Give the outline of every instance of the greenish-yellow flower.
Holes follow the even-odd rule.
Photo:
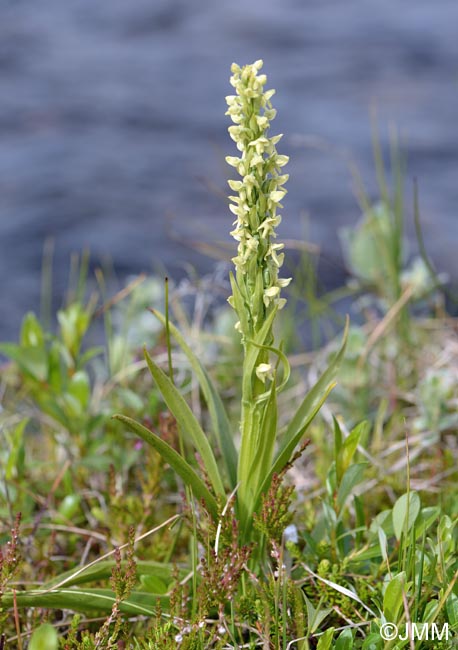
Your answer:
[[[231,234],[238,243],[237,256],[232,259],[236,269],[236,282],[243,301],[243,309],[250,312],[236,324],[244,338],[251,338],[261,326],[271,309],[283,307],[285,300],[280,296],[281,290],[291,279],[280,279],[278,274],[283,262],[282,244],[270,242],[276,235],[275,229],[282,219],[277,212],[286,193],[284,185],[288,179],[288,174],[280,174],[280,170],[288,161],[288,157],[277,153],[276,146],[283,135],[268,136],[270,125],[276,114],[270,102],[275,90],[263,90],[267,80],[266,74],[258,74],[264,63],[259,59],[254,64],[241,67],[234,63],[231,68],[232,75],[230,81],[237,94],[226,96],[228,108],[227,113],[235,124],[229,127],[229,133],[240,153],[240,157],[228,156],[225,161],[237,170],[242,180],[229,180],[229,187],[239,195],[230,196],[230,209],[236,218]],[[237,310],[237,302],[232,298],[230,302]]]

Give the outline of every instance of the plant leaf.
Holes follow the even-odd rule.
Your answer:
[[[334,632],[334,628],[332,627],[326,630],[323,635],[319,638],[317,646],[317,650],[330,650],[332,641],[333,639]]]
[[[384,562],[388,563],[388,550],[387,537],[383,528],[379,526],[378,531],[378,536],[380,549]]]
[[[347,498],[355,486],[362,481],[364,472],[368,464],[367,462],[362,462],[360,463],[352,464],[346,471],[342,478],[342,480],[337,495],[337,504],[340,510],[343,506]]]
[[[348,317],[347,319],[342,343],[338,352],[322,375],[305,397],[294,416],[282,437],[280,448],[275,461],[275,467],[274,471],[279,471],[288,461],[293,451],[300,439],[331,391],[335,384],[334,379],[338,368],[344,354],[348,332]]]
[[[350,465],[362,435],[365,434],[369,427],[369,423],[367,421],[363,421],[353,428],[347,438],[343,441],[341,451],[337,465],[337,479],[339,484],[344,474]]]
[[[277,412],[276,383],[274,378],[270,388],[270,395],[268,401],[261,406],[262,412],[260,425],[256,429],[257,435],[253,436],[251,453],[245,466],[240,466],[239,471],[240,487],[239,492],[240,500],[247,494],[256,494],[263,479],[266,471],[271,465],[274,449],[277,430]],[[252,510],[247,513],[250,519],[245,525],[248,530],[251,525],[252,514]],[[255,504],[251,503],[251,507]]]
[[[161,595],[167,593],[168,589],[166,584],[159,578],[155,576],[149,575],[140,575],[140,582],[143,590],[150,593],[161,594]]]
[[[419,495],[415,492],[410,492],[402,495],[395,503],[393,507],[392,514],[394,532],[398,541],[400,539],[403,532],[407,534],[410,530],[420,512],[421,504]]]
[[[216,435],[226,467],[231,489],[235,487],[237,479],[237,452],[234,443],[232,429],[226,411],[219,395],[205,369],[202,365],[199,360],[185,340],[178,328],[169,321],[169,329],[176,341],[187,357],[196,376],[208,407],[213,429]],[[165,316],[154,309],[149,309],[165,327]]]
[[[26,375],[30,376],[34,381],[45,382],[48,377],[48,359],[45,347],[25,346],[22,347],[11,343],[0,343],[0,352],[17,363],[19,367]]]
[[[347,628],[347,629],[343,630],[337,639],[333,650],[353,650],[353,635],[351,629]]]
[[[342,343],[338,352],[322,375],[305,397],[283,435],[280,443],[280,447],[274,460],[271,470],[267,473],[264,481],[257,496],[257,505],[262,494],[270,484],[273,473],[279,473],[289,461],[294,450],[310,424],[313,420],[335,385],[334,378],[344,354],[348,333],[349,321],[347,317]]]
[[[313,634],[319,628],[321,624],[327,616],[331,613],[332,609],[331,608],[323,609],[315,608],[304,592],[303,596],[306,603],[307,615],[308,622],[309,632]]]
[[[445,610],[446,608],[447,617],[449,624],[453,631],[458,631],[458,597],[455,593],[451,592],[447,599]]]
[[[216,493],[221,496],[225,496],[225,491],[214,455],[207,437],[186,401],[168,377],[168,376],[153,362],[145,348],[144,352],[147,363],[152,376],[161,392],[164,399],[169,409],[176,419],[181,430],[189,436],[201,457],[209,479]]]
[[[421,509],[419,517],[416,521],[415,530],[415,536],[417,540],[423,536],[423,533],[427,531],[432,524],[439,516],[441,511],[439,506],[429,506]]]
[[[57,631],[50,623],[41,624],[33,633],[27,650],[58,650],[59,642]]]
[[[386,620],[390,622],[396,623],[399,611],[401,607],[403,599],[402,596],[405,584],[406,575],[404,571],[396,575],[389,583],[386,588],[383,600],[383,610]]]
[[[64,588],[46,592],[40,590],[16,592],[16,600],[18,607],[36,607],[62,610],[67,609],[80,612],[100,611],[107,613],[111,612],[112,607],[116,600],[115,594],[110,589],[68,589]],[[120,611],[127,614],[151,616],[155,614],[155,608],[151,605],[159,600],[164,604],[168,603],[168,597],[159,594],[155,595],[144,592],[132,592],[127,599],[119,603]],[[3,595],[1,599],[2,605],[8,608],[12,607],[14,602],[13,594],[8,592]]]
[[[65,580],[65,588],[76,585],[85,584],[110,578],[113,569],[116,565],[115,560],[102,560],[82,571],[80,567],[62,573],[42,585],[42,589],[52,589],[53,585],[62,584]],[[163,581],[167,582],[172,580],[174,569],[172,565],[159,562],[138,560],[136,563],[136,574],[138,579],[142,575],[156,577]],[[181,569],[179,578],[183,578],[187,572]],[[127,565],[122,561],[121,565],[124,570]],[[75,578],[71,577],[76,573]]]
[[[376,614],[360,599],[358,595],[349,589],[338,584],[330,580],[323,578],[317,574],[312,571],[308,566],[304,565],[304,567],[308,573],[314,577],[317,581],[329,586],[338,592],[353,600],[357,602],[369,613],[375,618]]]
[[[168,444],[144,426],[132,419],[126,416],[117,414],[112,417],[122,422],[131,430],[138,435],[146,442],[158,451],[161,455],[172,467],[175,471],[193,491],[196,497],[204,500],[210,513],[215,520],[218,518],[218,507],[215,499],[204,483],[187,462]]]
[[[338,483],[339,485],[343,474],[342,465],[341,453],[342,443],[342,432],[338,421],[333,415],[334,433],[334,447],[335,467],[337,485]]]

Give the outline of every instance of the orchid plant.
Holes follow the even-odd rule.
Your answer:
[[[240,426],[240,436],[230,422],[217,389],[188,343],[166,315],[153,311],[186,355],[201,387],[224,466],[218,464],[209,437],[173,382],[173,378],[159,367],[145,349],[145,357],[152,376],[177,422],[181,435],[191,443],[200,457],[205,476],[185,457],[145,426],[123,415],[114,416],[156,449],[175,470],[196,498],[202,501],[215,523],[219,521],[229,495],[235,495],[235,510],[242,542],[255,541],[260,533],[252,525],[254,513],[258,513],[274,476],[282,472],[289,463],[306,430],[333,388],[336,371],[344,352],[346,333],[339,352],[315,385],[304,397],[285,430],[278,430],[277,397],[289,379],[289,363],[280,346],[275,345],[273,330],[274,320],[286,302],[280,291],[289,284],[292,278],[281,278],[279,274],[283,261],[283,244],[276,242],[276,229],[282,219],[278,212],[286,192],[284,187],[289,175],[281,173],[289,158],[276,152],[276,147],[282,135],[269,135],[270,125],[276,114],[271,102],[275,90],[264,90],[267,80],[266,75],[260,73],[264,62],[260,60],[243,67],[233,63],[231,81],[236,93],[227,97],[228,113],[234,124],[229,127],[229,134],[236,144],[240,156],[230,156],[225,159],[238,172],[240,179],[228,181],[232,192],[230,209],[236,217],[231,234],[238,243],[237,255],[233,259],[235,273],[230,275],[232,294],[228,300],[239,318],[235,326],[240,333],[244,353]]]

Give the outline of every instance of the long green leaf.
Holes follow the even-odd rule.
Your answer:
[[[292,455],[294,450],[310,424],[313,420],[335,385],[335,376],[344,354],[348,332],[349,322],[347,317],[345,329],[341,346],[338,352],[322,375],[305,397],[295,414],[282,437],[279,449],[273,463],[271,470],[267,473],[264,481],[257,496],[257,505],[262,494],[270,484],[273,474],[281,471],[289,461]]]
[[[60,574],[42,585],[41,589],[52,589],[53,585],[65,583],[65,588],[76,585],[85,584],[110,578],[113,569],[117,563],[113,560],[105,560],[89,566],[84,571],[79,568],[67,571]],[[173,565],[150,561],[136,561],[136,574],[138,579],[142,575],[154,576],[166,581],[172,580],[174,571]],[[187,572],[181,569],[180,578],[184,577]],[[122,561],[122,567],[126,568],[126,563]]]
[[[175,418],[182,432],[186,433],[192,441],[200,455],[210,481],[216,493],[221,496],[225,496],[225,491],[214,455],[207,437],[186,401],[168,377],[154,362],[145,350],[144,352],[147,363],[152,376],[156,383],[168,407]]]
[[[311,422],[335,384],[335,378],[337,370],[342,360],[345,350],[348,332],[348,317],[347,319],[341,346],[338,352],[327,368],[306,396],[299,407],[282,437],[280,448],[275,461],[274,467],[274,471],[280,471],[288,461],[294,449],[298,443],[304,432]]]
[[[255,452],[252,463],[250,483],[255,486],[254,494],[257,494],[258,487],[263,480],[266,469],[271,466],[275,445],[277,430],[278,413],[277,412],[276,383],[274,378],[271,387],[269,399],[264,408],[261,424],[257,438],[255,441]]]
[[[175,471],[192,490],[196,497],[204,500],[210,513],[215,520],[218,518],[218,507],[215,499],[204,483],[199,477],[188,463],[168,444],[144,426],[129,417],[122,415],[114,415],[113,418],[123,422],[130,430],[138,435],[146,442],[158,451],[161,455],[172,467]]]
[[[16,592],[17,607],[36,607],[62,610],[66,609],[81,612],[99,611],[109,613],[116,599],[114,593],[108,589],[68,589],[64,588],[46,592],[40,590]],[[128,598],[118,604],[121,612],[132,615],[142,615],[151,616],[155,614],[155,609],[153,605],[158,599],[165,605],[169,600],[167,596],[142,592],[132,592]],[[12,607],[14,603],[13,593],[5,593],[0,600],[2,606],[8,608]]]
[[[208,407],[213,429],[216,435],[226,467],[231,489],[235,488],[237,477],[237,452],[234,444],[232,429],[225,408],[219,395],[205,369],[202,365],[199,360],[185,340],[178,328],[169,321],[169,329],[176,341],[187,357],[196,376]],[[154,309],[149,309],[165,327],[165,319],[164,315]]]

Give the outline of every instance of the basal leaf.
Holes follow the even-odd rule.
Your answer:
[[[91,565],[81,571],[81,567],[61,573],[51,580],[42,585],[42,589],[50,589],[55,585],[61,584],[65,583],[66,588],[76,585],[85,584],[110,578],[113,569],[116,565],[115,560],[104,560]],[[136,574],[138,579],[142,575],[156,577],[162,581],[168,582],[172,581],[174,569],[172,565],[159,562],[136,560]],[[182,569],[179,573],[181,579],[188,573]],[[124,570],[128,564],[123,561],[121,565]]]
[[[187,357],[196,376],[208,407],[213,429],[215,432],[226,467],[231,489],[235,487],[237,479],[237,452],[234,444],[232,429],[223,404],[217,391],[206,371],[195,354],[185,340],[178,328],[169,322],[169,328],[171,333]],[[157,317],[164,326],[166,322],[164,315],[154,309],[149,310]]]
[[[345,349],[348,331],[348,318],[347,320],[341,346],[338,352],[320,378],[307,394],[293,417],[280,442],[280,448],[275,459],[271,474],[281,471],[290,458],[294,450],[308,427],[320,409],[322,405],[335,385],[335,376],[340,363],[343,357]]]
[[[349,322],[347,317],[345,329],[341,346],[334,358],[317,382],[307,394],[297,410],[280,441],[280,446],[273,463],[272,467],[268,473],[257,495],[256,504],[258,505],[262,494],[269,486],[274,473],[279,473],[289,461],[293,453],[295,448],[300,441],[309,425],[313,420],[335,385],[334,379],[339,366],[344,354],[348,332]]]
[[[37,607],[49,609],[69,610],[81,612],[99,611],[109,614],[116,599],[114,593],[108,589],[69,589],[64,588],[51,591],[36,590],[16,592],[17,607]],[[120,611],[125,614],[151,616],[155,614],[155,609],[154,605],[159,599],[164,605],[168,603],[168,597],[159,594],[155,595],[144,592],[132,592],[128,598],[119,604]],[[8,609],[13,606],[13,593],[5,593],[1,599],[1,604]]]
[[[192,490],[196,498],[203,499],[210,513],[215,520],[218,518],[218,510],[216,501],[214,497],[203,482],[188,463],[168,444],[144,426],[129,417],[121,415],[116,415],[112,417],[122,422],[127,426],[127,428],[141,437],[146,442],[158,451],[161,455],[172,467],[175,471]]]
[[[184,398],[169,378],[154,362],[145,350],[145,358],[152,376],[158,387],[168,407],[175,418],[181,430],[193,443],[200,456],[216,494],[224,496],[225,492],[217,464],[209,442],[199,423]]]
[[[140,575],[140,582],[143,590],[150,593],[160,594],[162,595],[168,592],[167,585],[161,579],[156,576],[150,575]]]

